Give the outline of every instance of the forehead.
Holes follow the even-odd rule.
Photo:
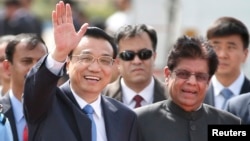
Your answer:
[[[243,46],[243,42],[240,35],[235,34],[235,35],[222,36],[218,37],[214,37],[210,39],[209,39],[211,43],[215,43],[220,44],[218,43],[232,44],[236,44],[242,46]]]
[[[84,36],[81,40],[77,47],[74,49],[74,53],[73,54],[90,53],[95,54],[93,53],[98,53],[110,55],[113,55],[113,49],[111,44],[106,40],[102,38],[96,38],[92,37]]]
[[[208,63],[207,60],[198,58],[194,59],[190,58],[182,58],[184,59],[180,59],[175,69],[183,69],[193,72],[199,72],[208,73],[209,69],[208,67]]]
[[[119,46],[119,50],[122,51],[127,49],[128,50],[136,50],[144,48],[146,48],[153,49],[151,40],[149,36],[146,32],[142,32],[142,33],[136,35],[132,37],[123,38],[119,41],[118,46]]]
[[[40,43],[39,43],[34,47],[29,46],[27,42],[23,42],[23,41],[19,43],[18,43],[15,48],[14,54],[17,54],[21,56],[30,56],[39,57],[46,54],[47,52],[46,46],[44,44]]]

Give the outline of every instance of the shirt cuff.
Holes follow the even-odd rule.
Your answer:
[[[46,60],[46,66],[52,73],[56,75],[60,75],[64,65],[66,61],[64,62],[59,62],[54,59],[53,59],[51,54],[49,54]]]

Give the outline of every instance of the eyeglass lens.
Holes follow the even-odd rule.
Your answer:
[[[188,71],[184,70],[175,70],[177,71],[173,71],[175,72],[177,77],[183,79],[188,79],[192,76],[190,75],[194,75],[197,81],[207,81],[209,79],[209,75],[205,73],[192,73]]]
[[[98,58],[95,58],[94,56],[87,54],[84,54],[80,55],[76,55],[72,57],[78,57],[78,60],[79,62],[88,64],[93,63],[96,59],[98,62],[98,63],[105,66],[112,65],[113,61],[114,61],[112,57],[108,56],[102,56]]]
[[[143,49],[139,51],[138,52],[130,51],[129,50],[121,52],[119,55],[120,58],[125,61],[130,61],[134,59],[136,55],[142,60],[146,60],[152,57],[153,52],[151,50],[147,49]]]

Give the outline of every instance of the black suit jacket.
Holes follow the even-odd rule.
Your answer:
[[[26,119],[28,124],[29,132],[29,140],[32,141],[91,141],[91,122],[88,118],[82,111],[76,101],[70,89],[69,80],[59,88],[56,86],[58,81],[59,77],[50,72],[46,67],[44,62],[44,58],[33,67],[27,76],[26,81],[24,93],[24,110]],[[135,113],[131,110],[119,102],[113,99],[103,96],[101,98],[101,105],[103,112],[105,125],[107,136],[108,141],[137,141],[137,119]]]
[[[246,94],[235,97],[232,98],[228,100],[225,110],[226,110],[231,113],[241,118],[242,122],[242,124],[250,124],[250,93],[246,93]]]
[[[118,79],[111,83],[104,89],[103,94],[110,97],[122,102],[123,102],[122,95],[121,78],[123,77],[119,77]],[[158,79],[154,78],[155,84],[154,86],[153,103],[158,102],[164,100],[166,100],[168,96],[167,91],[166,85],[163,84],[165,83],[160,82]]]
[[[210,83],[209,87],[206,94],[204,101],[204,103],[214,106],[215,106],[214,94],[214,90],[212,89],[214,89],[212,83]],[[243,83],[243,84],[240,90],[240,95],[245,93],[250,92],[250,81],[246,76]]]
[[[239,118],[228,112],[217,109],[211,105],[203,104],[199,110],[192,112],[187,112],[177,105],[169,98],[169,99],[149,105],[144,106],[135,109],[136,114],[137,113],[140,131],[141,139],[140,141],[191,141],[189,140],[196,141],[208,141],[208,125],[213,124],[241,124],[240,118]]]

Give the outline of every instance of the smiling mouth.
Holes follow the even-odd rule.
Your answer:
[[[101,79],[97,77],[89,76],[85,76],[84,78],[88,80],[100,81]]]

